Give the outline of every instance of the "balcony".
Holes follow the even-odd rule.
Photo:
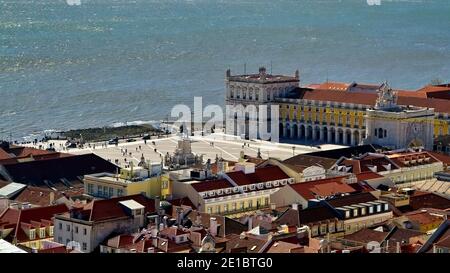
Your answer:
[[[248,207],[247,208],[232,210],[228,210],[230,211],[220,213],[220,214],[225,216],[230,215],[241,213],[249,212],[261,209],[264,209],[269,208],[269,205],[258,205],[260,206]]]

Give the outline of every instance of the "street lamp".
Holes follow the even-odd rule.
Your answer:
[[[292,146],[293,154],[294,157],[295,155],[295,146]]]

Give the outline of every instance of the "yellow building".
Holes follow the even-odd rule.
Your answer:
[[[237,217],[243,214],[270,206],[270,196],[275,192],[285,185],[295,183],[295,179],[286,174],[279,166],[268,166],[255,169],[254,164],[245,162],[235,164],[235,171],[224,173],[219,179],[202,181],[195,180],[185,181],[174,181],[174,196],[181,197],[187,196],[193,204],[197,206],[197,211],[213,214],[218,214],[225,215],[229,217]]]
[[[171,189],[168,176],[159,174],[149,177],[147,169],[139,167],[136,168],[122,169],[119,175],[108,173],[102,173],[90,175],[86,175],[84,178],[84,187],[86,193],[95,197],[108,198],[119,196],[124,196],[138,194],[144,194],[149,197],[159,196],[163,199],[167,196],[171,195]]]

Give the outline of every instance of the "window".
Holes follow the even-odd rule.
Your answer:
[[[241,210],[244,209],[244,201],[241,201],[240,204],[240,208]]]
[[[30,240],[34,240],[36,236],[36,234],[35,230],[30,230],[29,233],[29,238]]]
[[[68,223],[66,226],[66,231],[70,231],[70,225]]]
[[[267,196],[264,201],[264,204],[267,205],[269,204],[269,199]]]
[[[40,229],[40,236],[39,234],[40,238],[44,238],[46,235],[45,228],[41,228],[43,229]]]
[[[117,196],[120,196],[118,197],[123,196],[123,190],[121,189],[117,189]]]
[[[60,235],[58,238],[58,242],[62,244],[63,242],[62,238]]]
[[[257,90],[255,93],[255,100],[258,101],[259,99],[259,93]]]
[[[253,91],[249,91],[249,99],[252,100],[253,98]]]
[[[231,91],[230,96],[232,98],[234,98],[234,91]]]
[[[82,245],[82,250],[85,251],[87,250],[87,243],[83,242]]]
[[[62,230],[62,223],[59,223],[59,230]]]
[[[386,139],[387,135],[387,130],[384,130],[384,136]]]
[[[361,215],[365,215],[366,213],[366,208],[364,207],[362,208],[361,209]]]
[[[379,131],[375,128],[374,133],[375,136],[378,136],[377,132]]]
[[[79,229],[77,225],[75,228],[75,233],[77,233],[78,235]]]
[[[236,203],[232,203],[232,210],[235,211],[236,209]]]
[[[113,192],[114,189],[110,187],[109,190],[109,197],[112,197],[114,195]]]
[[[374,210],[372,206],[370,207],[369,208],[369,214],[371,214],[375,211]]]
[[[208,214],[211,214],[212,213],[212,209],[213,208],[209,207],[207,209]]]
[[[249,200],[248,203],[248,207],[253,208],[253,200]]]
[[[270,101],[270,93],[271,92],[267,91],[267,100]]]
[[[87,235],[87,229],[85,227],[83,230],[83,234],[86,235]]]
[[[381,212],[381,204],[379,205],[377,205],[377,212]]]
[[[54,228],[55,227],[51,226],[49,228],[49,236],[53,237],[54,232]]]
[[[97,194],[100,196],[104,195],[103,194],[103,187],[99,185],[98,186]]]
[[[228,204],[225,204],[224,207],[224,212],[227,213],[228,211]]]
[[[389,207],[387,203],[385,204],[384,205],[384,210],[387,211],[389,210]]]
[[[358,216],[358,209],[354,209],[353,211],[353,215],[354,217]]]
[[[94,190],[93,188],[93,184],[89,184],[91,183],[87,184],[88,190],[88,194],[93,194]]]
[[[348,211],[345,211],[345,218],[350,218],[350,211],[346,210]]]

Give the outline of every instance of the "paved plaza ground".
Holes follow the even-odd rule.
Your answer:
[[[195,154],[202,155],[202,153],[205,160],[209,159],[213,160],[218,156],[230,161],[238,161],[242,149],[248,155],[256,157],[259,149],[264,160],[269,157],[283,160],[298,154],[334,149],[339,148],[344,146],[327,144],[310,146],[304,145],[281,143],[273,143],[265,141],[255,140],[243,140],[238,137],[221,134],[212,134],[207,136],[194,136],[190,137],[192,144],[192,150]],[[65,141],[49,141],[47,144],[39,143],[35,145],[30,144],[26,145],[35,147],[41,145],[46,148],[49,143],[54,143],[55,150],[75,154],[80,154],[93,153],[112,162],[118,161],[121,166],[125,165],[132,160],[138,163],[142,155],[148,160],[152,162],[160,162],[163,156],[167,153],[172,154],[175,150],[180,136],[171,136],[166,138],[147,140],[145,144],[143,140],[137,140],[133,142],[121,142],[117,145],[107,145],[104,143],[93,143],[85,145],[84,148],[77,148],[65,150],[63,149]]]

